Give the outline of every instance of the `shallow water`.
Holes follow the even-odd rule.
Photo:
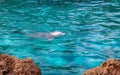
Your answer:
[[[79,0],[73,1],[75,0],[53,0],[49,1],[41,0],[42,1],[28,0],[24,1],[18,0],[13,0],[5,1],[3,0],[0,4],[0,53],[3,54],[8,54],[19,57],[20,58],[25,58],[29,57],[33,59],[36,64],[41,68],[43,75],[81,75],[87,70],[94,67],[98,66],[103,62],[109,58],[115,58],[120,59],[120,4],[119,0],[117,1],[113,0]],[[66,35],[64,36],[59,37],[55,38],[51,41],[46,39],[40,38],[36,38],[27,36],[26,33],[43,32],[50,32],[54,31],[57,30],[66,33]]]

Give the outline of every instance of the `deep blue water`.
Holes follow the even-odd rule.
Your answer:
[[[98,66],[103,62],[110,58],[115,58],[120,59],[120,1],[118,0],[52,0],[22,0],[1,0],[0,5],[0,53],[3,54],[7,54],[15,56],[19,58],[25,58],[29,57],[33,59],[36,64],[41,68],[43,75],[81,75],[87,70],[94,67]],[[57,37],[50,41],[50,40],[38,38],[29,37],[24,33],[43,32],[50,32],[54,31],[57,30],[66,33],[66,35],[65,36]]]

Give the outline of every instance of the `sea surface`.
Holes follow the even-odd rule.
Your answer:
[[[86,71],[97,66],[98,66],[105,61],[110,58],[115,58],[120,59],[120,1],[118,0],[0,0],[0,54],[7,54],[15,56],[22,59],[27,58],[32,58],[36,64],[36,65],[40,67],[42,71],[42,75],[81,75]],[[49,40],[45,38],[39,38],[31,37],[25,34],[32,33],[43,32],[47,33],[55,31],[60,31],[66,33],[64,36],[57,37],[51,40]]]

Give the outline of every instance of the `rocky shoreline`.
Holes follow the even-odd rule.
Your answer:
[[[120,60],[114,59],[110,59],[105,62],[100,66],[89,70],[84,74],[82,75],[120,75]]]
[[[4,54],[0,54],[0,75],[42,75],[41,72],[40,68],[36,66],[32,60],[33,59],[28,58],[24,59],[19,59],[13,56],[8,55]],[[114,59],[109,59],[100,66],[89,70],[84,73],[83,75],[120,75],[120,60]]]
[[[41,71],[40,70],[34,63],[30,58],[23,59],[19,59],[13,56],[6,55],[4,54],[0,54],[0,75],[41,75]]]

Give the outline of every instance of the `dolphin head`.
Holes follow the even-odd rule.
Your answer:
[[[64,33],[59,31],[56,31],[48,33],[53,36],[62,36],[66,34]]]

